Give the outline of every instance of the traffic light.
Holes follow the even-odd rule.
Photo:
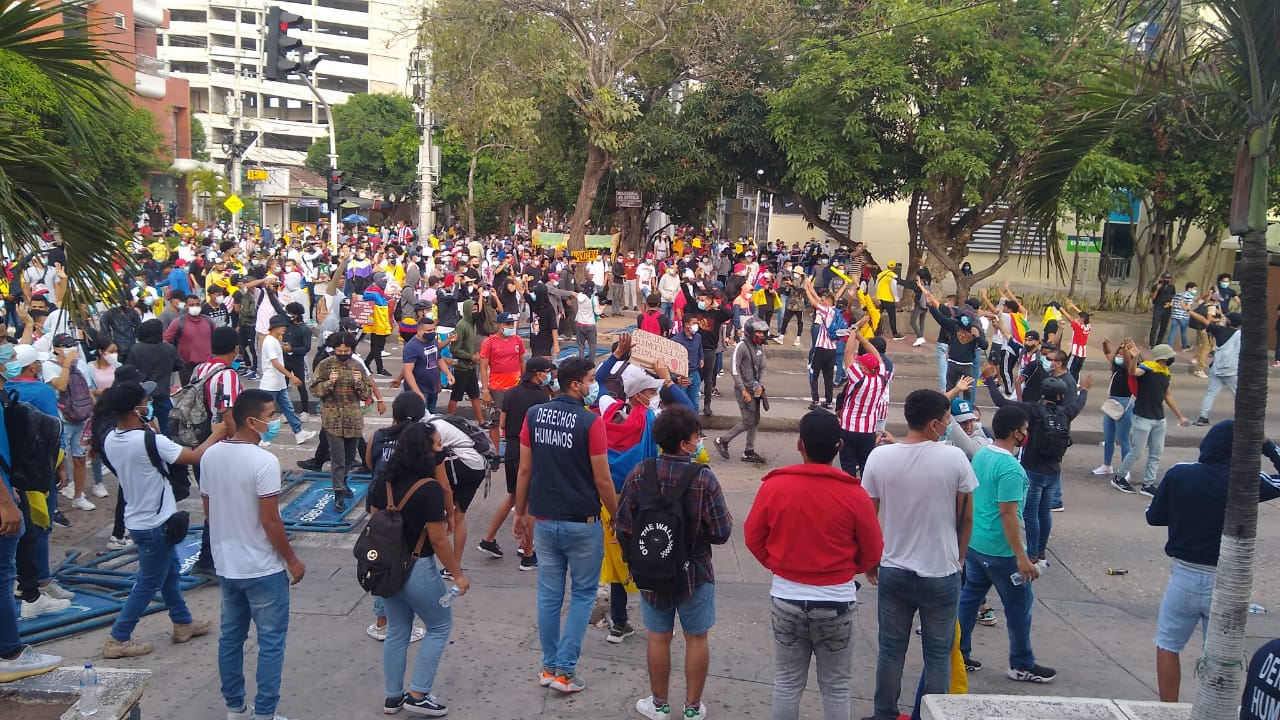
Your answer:
[[[264,70],[265,79],[274,81],[283,80],[289,75],[304,72],[304,64],[301,57],[290,58],[289,53],[301,50],[302,40],[288,34],[289,30],[301,26],[303,20],[302,16],[284,11],[275,6],[268,8],[266,26],[265,49],[266,54]]]
[[[345,175],[344,171],[334,169],[330,169],[327,175],[327,202],[331,212],[338,210],[341,206],[342,199],[340,194],[344,188],[343,179]]]

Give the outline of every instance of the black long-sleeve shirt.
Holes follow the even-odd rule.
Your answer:
[[[1030,403],[1007,399],[997,389],[995,384],[988,382],[987,386],[993,402],[997,407],[1014,406],[1020,407],[1027,413],[1029,420],[1028,425],[1029,439],[1021,454],[1021,465],[1029,472],[1051,475],[1061,474],[1061,458],[1046,456],[1037,451],[1036,441],[1040,426],[1040,422],[1046,407],[1042,402]],[[1068,418],[1074,420],[1087,402],[1087,391],[1081,387],[1078,391],[1074,401],[1064,403]]]

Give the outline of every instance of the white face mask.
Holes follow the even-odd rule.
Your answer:
[[[187,311],[190,316],[197,316],[201,314],[201,307],[197,305],[198,306],[188,306]]]
[[[117,364],[118,360],[118,353],[104,353],[104,359],[110,364]]]

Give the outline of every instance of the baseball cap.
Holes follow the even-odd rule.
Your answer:
[[[49,288],[45,285],[41,283],[35,283],[30,286],[29,291],[30,297],[34,298],[39,296],[49,294]]]
[[[622,377],[624,394],[629,398],[641,392],[651,389],[657,391],[663,387],[665,381],[651,375],[640,367],[634,365],[630,365],[623,370]]]
[[[1239,328],[1242,324],[1242,315],[1238,312],[1228,312],[1225,316],[1229,326]]]
[[[17,367],[25,368],[36,362],[43,362],[49,359],[48,353],[40,351],[30,345],[20,344],[15,346],[14,350],[13,361],[17,363]]]
[[[155,391],[155,383],[149,381],[139,382],[130,380],[128,381],[114,383],[111,387],[108,395],[110,408],[117,413],[123,413],[139,405]]]
[[[1165,360],[1173,360],[1176,356],[1175,352],[1171,346],[1167,344],[1160,344],[1152,348],[1152,354],[1154,359],[1158,361]]]
[[[74,347],[77,343],[75,337],[68,333],[57,333],[52,339],[52,347]]]
[[[549,371],[555,368],[554,364],[548,359],[540,357],[532,357],[525,364],[525,371],[526,375],[531,377],[533,373],[540,372]]]
[[[287,316],[283,315],[273,315],[269,321],[269,329],[273,329],[281,327],[287,327],[291,324]]]
[[[507,312],[502,312],[497,315],[496,322],[500,324],[513,324],[518,320],[514,314]]]
[[[951,413],[954,420],[958,422],[963,422],[977,419],[973,406],[967,399],[961,397],[953,399],[951,407]]]

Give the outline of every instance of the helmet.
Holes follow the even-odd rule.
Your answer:
[[[767,333],[769,329],[767,323],[759,319],[752,319],[747,326],[747,331],[751,333]]]
[[[1060,378],[1056,377],[1050,377],[1042,380],[1041,391],[1042,399],[1058,401],[1062,399],[1068,391],[1068,387],[1066,382]]]

